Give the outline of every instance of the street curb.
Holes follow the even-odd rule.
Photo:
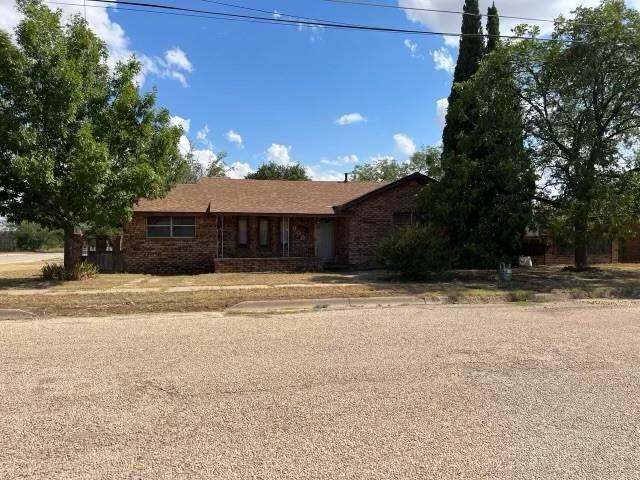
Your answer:
[[[16,309],[0,309],[0,321],[5,320],[12,320],[31,319],[36,317],[33,313],[24,310]]]
[[[325,298],[313,299],[279,300],[249,301],[241,302],[228,308],[225,312],[232,313],[247,313],[272,311],[272,312],[296,310],[313,310],[337,308],[380,307],[400,306],[409,305],[424,305],[427,303],[424,298],[412,296],[404,296],[400,297],[371,297],[349,298]]]

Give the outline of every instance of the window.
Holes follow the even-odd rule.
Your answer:
[[[289,221],[288,219],[285,219],[281,220],[281,229],[280,227],[281,233],[281,243],[283,246],[289,244]]]
[[[259,221],[259,243],[260,247],[267,247],[269,244],[269,219],[265,218],[261,218]]]
[[[150,238],[195,238],[195,217],[191,216],[151,216],[147,218],[147,236]]]
[[[419,217],[416,213],[412,212],[396,212],[393,216],[394,225],[398,227],[408,227],[419,223]]]
[[[248,222],[247,218],[238,218],[238,245],[243,246],[248,246]]]
[[[195,217],[186,217],[178,216],[176,217],[172,217],[172,237],[183,238],[195,238]]]

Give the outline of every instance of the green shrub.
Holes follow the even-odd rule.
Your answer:
[[[98,275],[98,268],[93,264],[85,261],[78,263],[72,268],[69,270],[65,270],[64,265],[55,263],[51,264],[47,263],[42,267],[42,279],[49,281],[78,281],[93,278]]]
[[[27,250],[31,251],[51,249],[61,248],[63,245],[63,232],[60,230],[52,230],[44,228],[36,223],[23,221],[16,228],[14,234],[16,238],[17,247],[21,250]]]
[[[398,273],[404,277],[417,279],[429,277],[433,273],[441,272],[451,267],[452,263],[449,240],[446,234],[440,230],[429,226],[416,226],[395,231],[384,240],[379,248],[378,257],[379,261],[387,270]]]

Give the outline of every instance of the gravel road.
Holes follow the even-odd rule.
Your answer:
[[[596,304],[413,307],[316,312],[268,317],[189,314],[0,322],[0,478],[85,479],[473,479],[539,479],[640,479],[640,303]]]

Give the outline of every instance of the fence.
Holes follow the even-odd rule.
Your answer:
[[[123,271],[123,256],[121,253],[107,252],[102,252],[98,253],[94,252],[89,252],[87,259],[89,262],[95,264],[100,272],[107,273],[118,273]]]
[[[12,232],[4,231],[6,232],[0,232],[0,251],[15,251],[17,248],[17,244],[16,239]]]

